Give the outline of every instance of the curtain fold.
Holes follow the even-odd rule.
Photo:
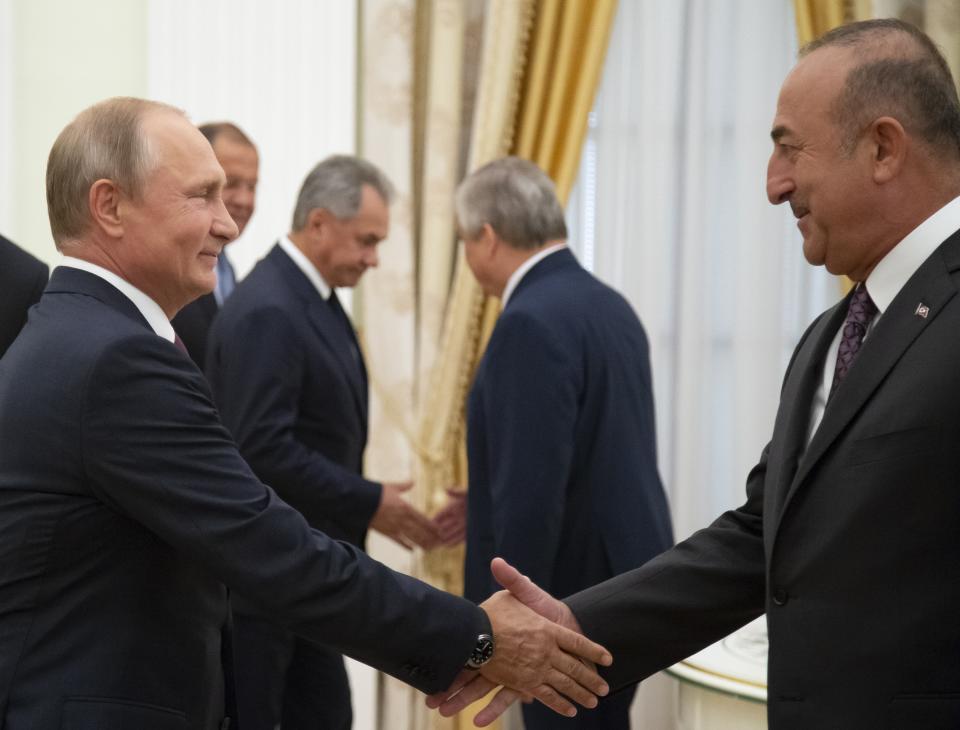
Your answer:
[[[616,6],[615,0],[583,2],[492,0],[487,11],[478,93],[470,146],[468,169],[473,170],[493,159],[512,153],[534,160],[555,180],[561,200],[565,201],[573,185],[590,107],[593,103]],[[420,463],[418,485],[424,489],[428,506],[435,509],[446,501],[445,488],[453,484],[466,485],[467,475],[465,444],[465,403],[475,370],[500,311],[499,300],[484,296],[466,263],[460,249],[444,327],[443,344],[429,380],[430,395],[420,419]],[[462,592],[463,548],[435,551],[423,557],[423,576],[448,591]],[[473,727],[470,709],[454,724],[434,717],[433,728]]]
[[[415,501],[430,512],[446,503],[446,487],[466,484],[465,401],[476,366],[499,312],[499,301],[484,296],[456,245],[452,201],[454,188],[465,172],[511,152],[533,159],[554,178],[562,201],[569,195],[614,16],[615,1],[503,0],[364,0],[361,6],[361,100],[360,153],[382,167],[399,189],[393,208],[390,238],[382,247],[380,268],[364,276],[355,311],[368,358],[371,384],[371,426],[366,468],[373,477],[416,479]],[[412,562],[385,541],[370,541],[375,557],[425,578],[447,591],[462,592],[463,548],[433,551]],[[392,727],[472,728],[469,712],[451,721],[424,712],[419,696],[386,679],[381,686],[381,717]]]
[[[511,153],[533,160],[555,180],[561,202],[567,199],[575,176],[589,111],[594,98],[616,8],[615,0],[563,3],[558,0],[531,2],[493,2],[488,12],[480,86],[468,167],[472,170],[493,159]],[[442,352],[430,380],[433,391],[429,407],[422,413],[420,439],[422,445],[420,478],[428,493],[428,503],[432,508],[445,502],[444,487],[466,483],[466,461],[464,457],[465,400],[475,370],[499,312],[499,300],[483,296],[460,251],[447,315]],[[425,576],[450,591],[462,591],[462,549],[435,552],[424,557]],[[527,34],[533,32],[527,49]]]
[[[536,19],[517,128],[517,142],[511,153],[535,162],[549,174],[557,186],[558,197],[565,204],[575,179],[589,112],[593,103],[608,44],[616,8],[616,0],[596,0],[592,2],[563,2],[559,0],[539,0]]]
[[[466,463],[463,445],[465,429],[465,400],[486,337],[492,329],[490,318],[495,317],[459,249],[453,285],[444,325],[441,350],[432,370],[420,420],[418,486],[423,488],[429,509],[437,508],[447,501],[445,489],[451,485],[466,485]],[[468,168],[472,169],[508,153],[511,147],[522,72],[534,7],[533,0],[491,0],[485,18],[479,80],[468,158]],[[423,556],[423,575],[436,585],[454,593],[462,593],[463,548],[434,551]]]
[[[801,46],[812,41],[827,31],[844,23],[849,18],[845,17],[846,9],[849,5],[848,0],[794,0],[798,39]]]

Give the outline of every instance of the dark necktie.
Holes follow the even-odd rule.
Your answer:
[[[336,317],[341,323],[346,331],[352,357],[356,365],[360,365],[360,355],[355,342],[355,334],[351,323],[345,311],[340,303],[335,291],[331,289],[331,293],[327,301]]]
[[[832,397],[839,384],[846,376],[860,350],[868,327],[870,322],[878,311],[876,306],[870,297],[865,285],[860,283],[850,300],[847,313],[842,332],[842,338],[840,343],[830,395]]]
[[[182,340],[179,335],[175,333],[175,338],[173,344],[180,350],[185,354],[188,354],[187,348]]]

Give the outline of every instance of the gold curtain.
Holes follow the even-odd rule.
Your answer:
[[[616,8],[616,0],[530,0],[525,3],[492,3],[484,38],[485,45],[469,168],[474,169],[492,159],[510,153],[529,158],[547,171],[555,181],[561,201],[565,202],[573,185],[589,113],[597,87]],[[444,488],[452,484],[465,484],[467,475],[464,444],[466,396],[475,370],[499,311],[499,300],[483,296],[460,253],[446,321],[443,347],[430,382],[433,396],[421,420],[422,459],[418,477],[428,488],[430,508],[437,507],[445,501]],[[424,557],[425,577],[448,590],[462,592],[462,550],[439,551]],[[510,62],[511,68],[494,69],[506,59],[520,59],[521,63]],[[513,84],[489,83],[506,75]],[[503,20],[503,5],[510,9],[510,21]],[[527,30],[533,30],[527,49]],[[500,24],[508,26],[511,32],[505,33]]]
[[[598,84],[616,9],[616,0],[599,0],[574,2],[558,0],[539,0],[517,129],[517,142],[512,152],[536,163],[549,174],[556,184],[559,198],[565,204],[574,183],[588,118]]]
[[[486,299],[465,263],[463,252],[459,249],[453,285],[444,324],[441,350],[432,370],[420,420],[418,486],[423,488],[429,510],[437,508],[447,501],[445,490],[449,486],[466,483],[466,466],[464,448],[464,408],[466,397],[484,343]],[[535,9],[533,0],[491,0],[484,19],[483,44],[476,100],[468,154],[468,168],[473,169],[510,151],[529,34]],[[435,551],[423,556],[423,576],[439,587],[455,593],[462,593],[463,548]]]
[[[565,202],[574,182],[587,121],[599,81],[616,7],[616,0],[494,0],[487,11],[481,72],[468,163],[470,171],[504,154],[516,154],[536,162],[554,179],[561,202]],[[421,417],[418,483],[425,489],[428,508],[437,508],[446,501],[445,488],[454,484],[466,485],[465,404],[473,375],[499,313],[500,301],[484,296],[466,264],[461,250],[458,254],[454,284],[445,321],[442,347],[429,382],[430,396]],[[424,556],[422,576],[448,591],[463,592],[463,549],[439,550]],[[473,728],[470,708],[456,722],[434,717],[434,729]]]
[[[812,41],[830,29],[851,21],[865,19],[873,17],[873,9],[871,0],[794,0],[794,4],[798,37],[801,46]]]
[[[564,202],[572,187],[587,119],[597,85],[615,9],[614,0],[362,0],[360,23],[359,152],[385,169],[399,191],[393,207],[390,240],[381,248],[381,266],[364,277],[354,309],[366,352],[371,382],[371,425],[365,470],[376,478],[415,478],[415,501],[430,511],[446,503],[445,487],[466,483],[465,402],[475,368],[499,311],[499,301],[486,299],[467,267],[453,235],[452,191],[465,171],[512,152],[534,160],[553,177]],[[462,592],[462,549],[435,551],[410,564],[406,556],[386,542],[371,539],[371,549],[378,558],[454,592]],[[381,686],[381,717],[395,727],[472,728],[468,712],[453,721],[424,713],[420,696],[386,679]]]
[[[412,502],[425,507],[425,488],[417,474],[421,450],[416,431],[430,369],[438,351],[456,251],[452,208],[453,190],[466,169],[466,141],[474,102],[481,33],[486,0],[363,0],[359,3],[358,152],[385,170],[396,188],[389,239],[380,247],[380,266],[366,274],[356,292],[353,311],[367,360],[371,400],[365,470],[373,479],[416,479]],[[420,694],[395,679],[379,676],[379,726],[411,729],[431,726]],[[369,552],[392,567],[416,575],[420,560],[374,533],[368,541]]]

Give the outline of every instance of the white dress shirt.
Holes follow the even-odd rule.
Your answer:
[[[501,297],[502,307],[505,308],[510,298],[524,276],[538,263],[549,255],[567,247],[565,242],[545,248],[529,258],[515,270],[508,280]]]
[[[905,284],[929,256],[949,237],[960,228],[960,196],[948,203],[923,222],[896,245],[875,267],[864,284],[878,311],[868,326],[864,339],[866,341],[878,321]],[[807,442],[809,444],[823,417],[834,374],[843,328],[842,324],[836,333],[825,358],[822,377],[813,399]]]
[[[279,239],[278,244],[291,259],[300,270],[304,273],[320,294],[323,299],[327,300],[330,298],[332,291],[331,287],[326,283],[322,276],[316,268],[296,245],[290,240],[288,236],[283,236]]]
[[[97,276],[113,286],[129,299],[136,307],[156,334],[172,343],[175,339],[175,333],[172,325],[159,305],[146,294],[116,274],[98,265],[74,257],[64,256],[59,266],[78,269]]]

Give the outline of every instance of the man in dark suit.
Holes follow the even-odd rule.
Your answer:
[[[614,687],[643,677],[681,659],[765,612],[769,628],[768,711],[771,730],[910,728],[941,730],[960,728],[960,496],[957,440],[960,433],[960,105],[947,64],[927,36],[901,21],[885,19],[842,26],[807,47],[782,86],[772,130],[774,149],[768,166],[767,191],[772,204],[789,203],[797,219],[807,260],[857,283],[845,300],[816,319],[802,338],[787,369],[772,437],[747,480],[747,503],[639,569],[556,603],[503,565],[503,579],[540,610],[612,648],[617,661],[607,675]],[[498,695],[494,712],[510,697]]]
[[[0,718],[4,730],[88,729],[207,730],[226,727],[219,632],[227,612],[226,586],[247,596],[290,628],[397,676],[423,690],[437,689],[473,668],[570,712],[562,695],[592,704],[584,683],[600,693],[604,688],[565,648],[588,659],[609,660],[601,648],[531,613],[504,592],[479,607],[384,568],[355,548],[311,529],[303,517],[254,476],[219,419],[204,377],[179,346],[168,319],[185,303],[214,288],[216,258],[238,231],[219,197],[225,178],[208,143],[179,110],[153,102],[119,97],[92,106],[67,125],[54,144],[47,165],[47,198],[53,238],[65,256],[24,329],[0,362]]]
[[[239,232],[238,236],[242,234],[255,209],[259,162],[257,149],[247,135],[237,126],[229,122],[217,122],[200,125],[199,130],[208,139],[227,179],[222,193],[224,203]],[[226,255],[220,255],[217,260],[217,285],[212,292],[202,295],[181,309],[173,320],[174,329],[183,342],[189,354],[200,369],[204,371],[209,329],[214,318],[236,285],[235,273]]]
[[[338,155],[323,160],[305,177],[294,211],[292,229],[253,270],[224,306],[211,332],[206,372],[223,419],[253,471],[302,514],[313,527],[363,549],[369,526],[408,548],[415,544],[428,548],[439,541],[433,523],[402,498],[410,483],[377,483],[361,476],[367,436],[367,374],[359,344],[334,288],[356,286],[366,269],[377,265],[377,248],[388,233],[391,184],[377,167],[357,157]],[[234,596],[235,638],[239,715],[246,730],[268,730],[279,724],[286,730],[312,729],[347,730],[352,722],[350,687],[341,655],[297,636],[275,623],[244,596]]]
[[[48,279],[49,269],[46,265],[2,236],[0,236],[0,358],[17,336],[26,321],[28,309],[39,300]]]
[[[457,214],[467,261],[486,294],[500,297],[504,306],[479,366],[468,402],[468,440],[469,478],[464,596],[479,602],[497,590],[488,568],[493,557],[501,555],[543,587],[564,596],[641,565],[673,544],[670,518],[657,467],[653,400],[647,339],[638,318],[624,298],[584,270],[566,246],[566,223],[551,180],[534,164],[516,157],[491,162],[470,175],[457,190]],[[598,708],[567,720],[531,704],[523,709],[527,729],[560,727],[626,729],[635,685],[602,701]]]

